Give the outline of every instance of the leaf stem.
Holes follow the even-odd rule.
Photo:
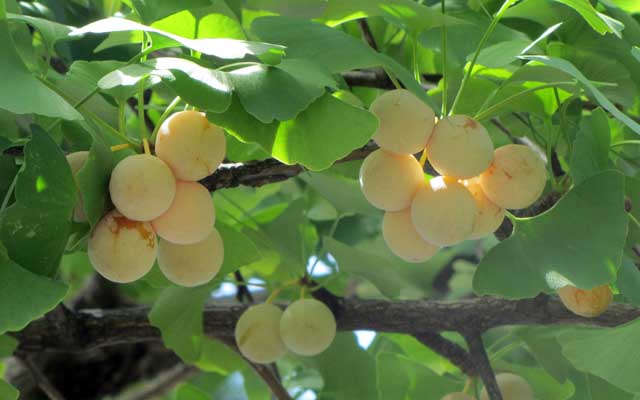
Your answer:
[[[261,63],[255,62],[235,62],[237,63],[233,63],[221,66],[215,69],[218,71],[222,71],[231,68],[247,66],[260,65],[261,65]]]
[[[145,123],[144,100],[145,78],[140,80],[138,87],[137,100],[138,119],[140,140],[142,141],[144,149],[145,154],[149,155],[150,151],[149,147],[146,127]]]
[[[418,41],[417,34],[411,35],[412,49],[412,60],[414,77],[418,84],[422,83],[419,64],[418,57]]]
[[[321,258],[325,256],[326,252],[326,249],[324,243],[324,239],[323,242],[322,248],[315,260],[309,271],[308,276],[312,277],[315,269]],[[327,237],[332,238],[337,228],[339,223],[343,216],[342,214],[339,214],[333,222],[328,235]]]
[[[524,95],[540,90],[556,87],[562,85],[573,85],[576,83],[573,81],[567,81],[563,82],[553,82],[546,84],[541,85],[521,91],[499,102],[479,113],[474,116],[474,119],[481,120],[491,116],[494,112],[515,99]]]
[[[162,124],[171,114],[171,113],[181,100],[180,96],[176,96],[172,101],[166,108],[163,113],[157,121],[149,141],[153,142],[155,141],[157,134]]]
[[[393,84],[396,88],[397,89],[403,89],[403,87],[399,82],[393,73],[387,68],[382,67],[387,75]]]
[[[23,165],[14,177],[5,195],[2,203],[0,207],[0,215],[7,208],[8,204],[17,184],[18,177],[20,173],[24,168],[24,163]]]
[[[448,98],[447,92],[448,90],[448,75],[446,70],[447,68],[447,38],[446,15],[445,0],[441,0],[441,11],[443,16],[442,33],[441,51],[442,57],[442,86],[443,84],[442,101],[441,116],[447,116]]]
[[[612,144],[611,145],[610,147],[612,148],[617,147],[628,145],[640,145],[640,140],[622,140],[624,141],[619,141]]]
[[[480,53],[502,17],[511,4],[517,0],[505,0],[505,1],[492,20],[489,26],[483,35],[478,45],[459,88],[453,102],[450,112],[450,114],[456,113],[455,112],[457,105],[463,93],[467,83],[472,73]]]

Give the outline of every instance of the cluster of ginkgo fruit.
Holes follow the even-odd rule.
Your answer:
[[[380,148],[372,153],[364,160],[360,172],[360,183],[364,196],[374,206],[385,211],[382,230],[384,240],[393,253],[406,261],[415,263],[427,261],[442,247],[455,245],[465,240],[482,238],[493,233],[503,221],[506,209],[520,209],[528,207],[539,198],[546,184],[547,175],[543,159],[527,145],[511,144],[494,149],[487,131],[478,121],[463,115],[447,116],[437,121],[432,109],[407,90],[399,89],[386,92],[372,103],[370,110],[379,119],[379,126],[373,138]],[[584,317],[595,317],[607,309],[613,294],[608,284],[591,289],[582,289],[567,285],[557,290],[564,305],[573,312]],[[425,180],[422,163],[428,160],[439,176]],[[420,163],[413,155],[422,151],[423,155]]]
[[[235,337],[236,343],[242,355],[254,363],[265,364],[274,362],[284,355],[288,350],[296,354],[304,356],[313,356],[321,353],[329,347],[336,335],[336,323],[334,315],[325,304],[315,299],[302,299],[292,302],[283,312],[281,308],[273,304],[267,298],[267,302],[249,307],[238,319],[235,329]]]
[[[220,269],[224,255],[222,239],[214,226],[215,212],[209,191],[197,181],[213,173],[223,161],[226,151],[226,140],[222,129],[210,123],[202,112],[184,111],[174,114],[163,122],[158,132],[155,144],[156,156],[151,155],[145,142],[145,153],[130,156],[123,159],[113,169],[109,184],[109,193],[115,209],[107,213],[96,225],[88,241],[88,255],[95,270],[108,280],[123,283],[135,281],[149,272],[157,259],[159,267],[166,277],[176,284],[189,287],[203,284],[211,280]],[[75,176],[87,159],[88,152],[76,152],[66,156]],[[81,198],[74,211],[74,219],[77,223],[86,221]]]
[[[546,170],[543,161],[533,150],[523,145],[506,145],[495,150],[487,130],[478,122],[464,115],[456,115],[445,117],[436,122],[434,111],[406,89],[388,91],[376,99],[369,109],[378,117],[379,127],[373,138],[380,148],[369,155],[363,163],[360,172],[360,182],[364,195],[372,205],[386,211],[383,221],[383,238],[393,253],[408,262],[423,262],[430,258],[443,246],[451,246],[468,239],[477,239],[493,233],[503,221],[506,209],[516,209],[528,207],[541,195],[546,182]],[[425,151],[430,164],[441,175],[425,181],[423,166],[412,154]]]

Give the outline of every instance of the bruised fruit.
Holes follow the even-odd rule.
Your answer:
[[[528,146],[511,144],[498,148],[494,153],[493,161],[489,168],[479,176],[479,181],[482,189],[489,199],[497,205],[506,209],[520,209],[525,208],[534,203],[540,196],[545,186],[547,177],[544,161]]]
[[[595,317],[605,312],[612,301],[612,291],[608,285],[598,286],[592,289],[581,289],[571,285],[567,285],[557,290],[559,296],[565,307],[575,314],[584,317]]]
[[[91,263],[97,272],[107,279],[115,282],[124,283],[135,281],[150,271],[155,261],[157,248],[155,234],[150,223],[130,220],[115,210],[108,213],[98,222],[88,242],[88,253]]]

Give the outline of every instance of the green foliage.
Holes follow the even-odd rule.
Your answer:
[[[61,150],[46,133],[34,126],[32,139],[25,147],[25,163],[23,169],[18,173],[15,194],[16,202],[0,213],[0,237],[6,248],[10,258],[32,272],[48,276],[55,275],[71,229],[70,221],[76,198],[76,188],[67,162]]]
[[[640,307],[640,140],[640,67],[640,7],[632,0],[447,1],[444,14],[439,1],[389,0],[164,0],[8,2],[0,1],[0,197],[0,375],[18,342],[9,335],[76,295],[92,272],[85,244],[94,226],[112,206],[107,188],[112,168],[119,160],[142,150],[139,131],[149,132],[170,114],[167,110],[197,109],[227,132],[227,162],[248,164],[241,169],[259,184],[288,179],[259,187],[228,188],[244,181],[231,173],[239,166],[225,165],[219,177],[206,179],[215,186],[216,227],[224,240],[223,268],[212,282],[193,288],[178,288],[163,276],[157,265],[139,282],[118,287],[131,301],[152,306],[148,320],[160,331],[165,346],[202,372],[168,392],[164,399],[183,400],[215,398],[270,399],[270,389],[234,349],[204,335],[203,309],[238,293],[233,271],[240,271],[257,301],[281,287],[277,302],[299,299],[301,288],[280,286],[302,277],[315,264],[313,280],[337,296],[387,300],[420,299],[457,300],[469,296],[491,294],[513,299],[531,298],[568,283],[584,288],[610,283],[618,302]],[[515,142],[525,143],[546,157],[549,176],[540,204],[509,218],[516,228],[509,239],[486,238],[443,249],[426,263],[410,264],[398,259],[387,248],[381,235],[382,212],[365,201],[358,180],[361,154],[342,160],[369,142],[379,122],[367,108],[375,98],[395,84],[405,87],[434,109],[440,119],[444,95],[450,108],[466,74],[465,90],[456,103],[456,112],[475,116],[486,127],[496,147]],[[637,349],[638,321],[614,328],[578,328],[567,326],[504,326],[482,335],[494,370],[522,375],[543,400],[640,399]],[[368,348],[351,332],[340,332],[327,352],[307,359],[289,354],[277,362],[283,384],[296,399],[309,389],[320,399],[435,399],[464,388],[468,379],[457,367],[410,335],[379,332]],[[73,180],[64,154],[89,149],[89,159]],[[70,222],[78,194],[82,196],[87,223]],[[0,379],[0,399],[17,399],[17,390]],[[443,332],[444,337],[464,347],[460,334]],[[142,88],[144,122],[140,120],[137,95]],[[130,144],[127,150],[111,151],[110,146]],[[363,17],[370,28],[363,36]]]
[[[614,281],[622,255],[622,248],[626,235],[627,218],[621,206],[623,199],[624,183],[622,175],[613,171],[607,171],[585,180],[564,196],[553,209],[535,218],[515,219],[515,230],[512,236],[495,247],[483,258],[474,277],[474,289],[481,294],[498,294],[510,298],[524,298],[534,296],[540,292],[547,292],[568,283],[578,287],[589,288]]]

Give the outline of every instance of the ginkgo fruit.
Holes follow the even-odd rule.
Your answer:
[[[595,287],[591,289],[581,289],[571,285],[567,285],[558,289],[557,291],[560,298],[565,307],[575,314],[581,316],[590,318],[595,317],[605,312],[609,306],[612,300],[612,291],[608,285],[603,285]]]
[[[517,375],[509,373],[501,373],[496,375],[496,380],[501,393],[503,400],[534,400],[534,394],[532,388],[525,379]],[[489,397],[485,387],[482,392],[480,398],[482,400],[489,400]]]
[[[78,172],[84,165],[88,157],[89,153],[88,151],[79,151],[68,154],[66,157],[75,180]],[[77,202],[73,212],[73,221],[78,222],[86,222],[87,220],[84,210],[84,206],[79,188],[78,186],[77,194]],[[78,185],[76,180],[76,187]]]
[[[411,215],[413,223],[421,237],[428,242],[438,246],[451,246],[469,238],[473,230],[477,208],[475,200],[467,188],[453,178],[439,176],[433,178],[416,194],[411,207]]]
[[[412,155],[399,155],[380,150],[376,150],[367,156],[360,169],[360,183],[365,198],[375,207],[388,211],[398,211],[409,207],[414,196],[420,187],[424,186],[424,175],[419,162]]]
[[[497,205],[506,209],[518,209],[525,208],[534,203],[539,197],[544,189],[547,177],[545,166],[541,157],[528,147],[524,145],[511,144],[496,149],[492,163],[487,170],[480,175],[479,179],[482,189],[489,199]]]
[[[140,154],[125,158],[116,165],[112,172],[109,185],[109,191],[113,202],[120,213],[130,219],[140,221],[150,221],[158,217],[169,209],[174,198],[176,189],[176,181],[169,167],[160,159],[150,155]]]
[[[336,323],[334,315],[328,307],[323,303],[314,299],[300,299],[290,304],[285,310],[280,321],[280,334],[285,345],[288,349],[297,354],[307,356],[317,355],[327,349],[334,339],[336,332]]]
[[[408,155],[422,151],[430,138],[435,124],[435,115],[432,109],[409,91],[404,89],[399,89],[386,92],[377,98],[370,106],[370,111],[378,117],[379,125],[372,139],[384,150],[395,153]]]
[[[249,307],[240,317],[237,322],[235,328],[235,341],[242,355],[254,363],[265,364],[274,362],[286,353],[286,348],[280,336],[280,323],[283,312],[280,308],[272,304],[266,303]]]
[[[474,398],[462,392],[454,392],[456,393],[450,393],[445,396],[440,400],[474,400]]]
[[[91,263],[97,272],[107,279],[116,282],[125,283],[134,281],[142,277],[151,270],[155,262],[157,249],[156,236],[150,223],[130,220],[114,209],[105,215],[97,224],[88,241],[88,255]]]
[[[183,111],[174,114],[162,123],[157,135],[155,145],[155,150],[158,157],[167,163],[179,180],[197,181],[213,173],[223,161],[226,151],[226,140],[223,129],[209,122],[204,113],[193,111]]]
[[[221,236],[214,227],[208,237],[198,243],[185,245],[175,244],[162,239],[159,241],[158,250],[158,264],[160,269],[167,278],[175,284],[187,287],[199,286],[208,282],[218,273],[222,265],[224,258],[224,251],[223,242]]]
[[[383,237],[390,250],[397,256],[408,262],[416,263],[423,262],[427,260],[437,253],[439,247],[425,241],[417,232],[411,218],[411,207],[403,210],[394,212],[386,212],[383,219],[382,228]]]
[[[492,142],[486,129],[480,123],[465,115],[454,115],[439,120],[426,146],[426,150],[431,164],[441,175],[463,179],[477,176],[488,168],[493,158],[494,151]]]
[[[173,202],[168,210],[163,214],[152,221],[152,225],[158,236],[170,242],[177,244],[191,244],[199,242],[203,240],[212,232],[215,221],[215,212],[209,191],[202,185],[196,182],[184,181],[178,181],[176,187],[176,192]]]
[[[484,194],[477,178],[469,179],[463,182],[475,200],[477,208],[473,229],[469,239],[478,239],[491,234],[496,231],[504,219],[505,214],[505,210],[494,203]]]

